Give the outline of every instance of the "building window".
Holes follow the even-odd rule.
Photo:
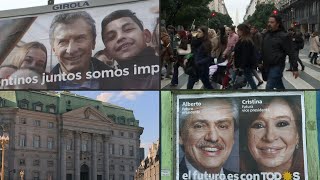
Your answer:
[[[54,104],[49,104],[51,105],[47,105],[46,108],[47,108],[47,112],[51,113],[55,113],[55,109],[56,109]]]
[[[130,166],[130,171],[134,171],[134,166]]]
[[[33,137],[33,147],[38,148],[40,147],[40,136],[36,135]]]
[[[26,124],[26,118],[20,118],[19,121],[20,124]]]
[[[40,126],[40,120],[35,120],[34,122],[34,126]]]
[[[133,118],[129,118],[128,121],[130,126],[134,126],[135,119]]]
[[[66,180],[72,180],[72,174],[67,174],[66,177],[67,175]]]
[[[82,151],[88,151],[88,140],[83,140],[82,143]]]
[[[39,176],[39,172],[35,171],[37,172],[33,172],[33,180],[39,180],[40,179]]]
[[[129,138],[133,138],[133,133],[129,133]]]
[[[19,162],[20,166],[24,166],[25,164],[25,160],[24,159],[20,159]]]
[[[21,147],[25,147],[26,145],[26,135],[22,134],[20,134],[19,139],[19,146]]]
[[[119,151],[120,149],[119,155],[124,155],[124,145],[120,145]]]
[[[55,109],[51,107],[51,109],[50,107],[48,111],[51,113],[55,113]]]
[[[23,109],[28,109],[28,107],[29,101],[25,99],[21,100],[18,102],[20,108]]]
[[[129,146],[129,154],[130,156],[134,156],[134,147],[133,146]]]
[[[102,180],[102,175],[97,175],[97,180]],[[98,107],[99,107],[99,106],[98,105]]]
[[[33,162],[33,166],[39,166],[40,164],[40,160],[34,160]]]
[[[120,132],[120,136],[124,137],[122,136],[124,136],[124,132]]]
[[[114,174],[110,174],[109,177],[110,180],[115,180],[115,178]]]
[[[111,115],[106,116],[108,117],[112,120],[115,121],[116,120],[116,116],[113,114]]]
[[[47,141],[48,149],[53,149],[53,138],[52,137],[48,137],[48,143]]]
[[[53,167],[53,161],[52,160],[48,160],[47,163],[47,167]]]
[[[125,166],[124,165],[120,165],[120,171],[125,171]]]
[[[115,166],[113,164],[109,166],[109,170],[114,170],[115,168]]]
[[[101,142],[97,142],[97,152],[99,153],[103,152],[102,145],[102,143]]]
[[[54,123],[52,122],[48,122],[48,128],[51,129],[54,127]]]
[[[115,149],[114,144],[110,144],[110,154],[112,154],[113,155],[115,151]]]
[[[71,149],[72,151],[72,140],[71,139],[67,139],[66,142],[66,150],[70,151]]]
[[[130,175],[129,180],[134,180],[134,176]]]
[[[33,103],[33,109],[36,111],[42,111],[43,105],[41,102],[35,102],[37,103]]]
[[[118,120],[120,124],[125,124],[125,117],[123,116],[119,117],[118,116]]]
[[[111,135],[114,135],[114,131],[112,129],[111,131]]]
[[[42,106],[36,105],[35,108],[36,111],[42,111]]]
[[[119,176],[119,180],[125,180],[125,178],[123,174],[120,174]]]

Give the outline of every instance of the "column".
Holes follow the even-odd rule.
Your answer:
[[[63,129],[59,132],[61,132],[61,141],[60,146],[61,150],[60,165],[60,170],[61,168],[60,172],[61,172],[60,176],[60,180],[66,180],[66,150],[65,139],[68,133],[68,131]]]
[[[92,135],[91,133],[91,148],[92,158],[91,158],[92,180],[97,180],[97,150],[96,148],[97,142],[96,142],[98,135],[93,133]]]
[[[103,138],[104,155],[104,161],[103,159],[104,164],[103,162],[104,166],[104,178],[105,180],[109,179],[109,146],[108,142],[110,137],[108,135],[104,135]]]
[[[80,180],[80,134],[81,136],[80,132],[76,131],[74,133],[74,168],[75,166],[74,175],[74,179],[76,180]]]

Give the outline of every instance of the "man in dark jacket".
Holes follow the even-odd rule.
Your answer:
[[[293,45],[293,49],[296,57],[298,57],[297,59],[302,68],[301,71],[304,71],[305,66],[303,64],[300,58],[299,57],[299,52],[302,48],[303,50],[304,45],[304,41],[302,35],[303,34],[299,32],[295,32],[294,28],[289,28],[288,31],[289,34],[292,39]],[[287,71],[292,71],[292,70],[291,66]]]
[[[129,68],[129,75],[120,77],[121,86],[120,84],[119,89],[158,89],[160,84],[159,69],[159,56],[156,57],[155,50],[146,44],[151,42],[151,35],[150,31],[144,28],[141,21],[137,17],[134,12],[127,10],[118,10],[113,12],[104,18],[101,24],[102,32],[102,38],[105,48],[107,54],[118,62],[121,69],[125,68]]]
[[[290,56],[289,57],[289,63],[292,68],[292,72],[295,79],[299,76],[298,70],[297,57],[293,50],[293,45],[292,40],[288,34],[284,30],[282,23],[281,17],[275,15],[269,16],[268,25],[269,29],[264,38],[262,48],[262,57],[264,70],[267,77],[267,82],[266,89],[285,89],[282,81],[283,73],[285,66],[286,55]]]
[[[75,12],[59,14],[55,16],[51,24],[49,33],[50,41],[54,54],[58,57],[59,63],[51,70],[50,75],[46,75],[46,81],[49,89],[114,89],[116,81],[112,77],[101,78],[103,77],[95,78],[88,78],[87,73],[91,73],[97,71],[114,71],[102,62],[92,57],[92,52],[95,48],[95,43],[96,33],[95,22],[91,16],[86,11],[81,11],[79,12]]]

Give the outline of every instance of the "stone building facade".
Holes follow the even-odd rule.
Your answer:
[[[160,156],[160,145],[159,140],[155,143],[153,143],[149,150],[148,156],[142,161],[141,161],[140,165],[137,170],[135,176],[135,180],[160,180]]]
[[[2,91],[0,94],[0,123],[4,128],[5,133],[9,134],[10,140],[5,152],[5,179],[20,180],[19,173],[22,169],[25,175],[24,179],[29,180],[107,180],[134,180],[135,171],[141,162],[139,150],[140,146],[140,136],[143,132],[143,128],[139,126],[139,121],[134,118],[133,111],[117,106],[67,92],[56,93],[52,92],[15,91]]]
[[[208,5],[209,9],[212,11],[213,11],[224,14],[228,15],[228,13],[224,0],[213,0],[215,1],[211,1]]]
[[[279,0],[278,6],[281,14],[283,18],[285,28],[296,26],[294,27],[304,33],[309,32],[320,31],[320,1],[318,0]]]

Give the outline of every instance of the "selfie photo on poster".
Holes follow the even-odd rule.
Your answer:
[[[271,179],[279,180],[282,179],[301,180],[308,179],[306,148],[304,94],[301,92],[271,93],[263,92],[258,93],[203,94],[193,95],[177,95],[177,102],[176,141],[177,145],[176,154],[176,179],[200,180],[212,179],[241,180],[250,179],[254,180]]]
[[[75,3],[69,3],[51,6],[52,10],[48,12],[25,16],[20,15],[8,18],[0,18],[0,30],[3,35],[0,39],[0,88],[5,89],[119,89],[159,89],[159,57],[158,53],[159,39],[158,23],[159,19],[159,1],[154,0],[140,1],[125,0],[128,2],[116,3],[105,2],[105,5],[93,6],[91,1],[83,1]]]

